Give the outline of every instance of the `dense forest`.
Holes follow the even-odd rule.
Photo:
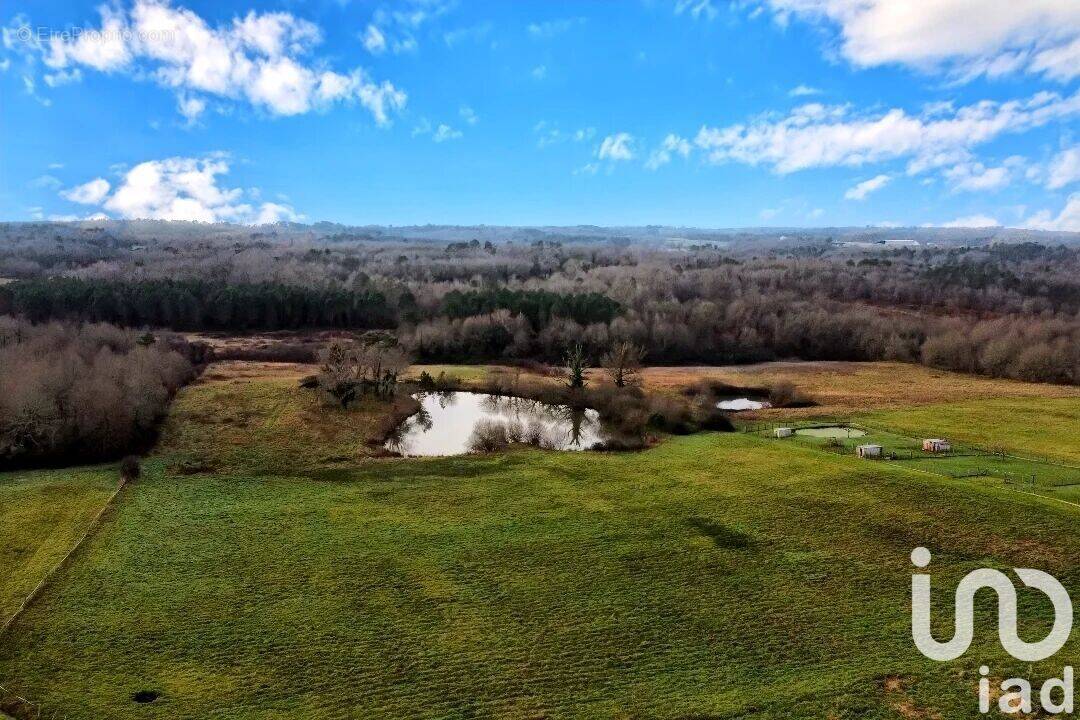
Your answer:
[[[80,325],[55,322],[36,326],[22,319],[0,318],[0,467],[35,464],[110,459],[147,444],[173,393],[194,374],[188,344],[181,338],[142,334],[106,325]]]
[[[557,360],[579,343],[594,362],[620,341],[643,346],[647,364],[742,363],[776,359],[899,360],[989,375],[1065,383],[1080,383],[1080,245],[1073,236],[986,238],[925,231],[812,232],[788,236],[683,232],[664,237],[661,230],[561,229],[500,230],[491,228],[415,229],[391,237],[386,231],[284,225],[276,229],[176,223],[12,225],[0,227],[0,312],[33,320],[106,321],[133,328],[241,331],[336,328],[393,330],[406,351],[420,361]]]

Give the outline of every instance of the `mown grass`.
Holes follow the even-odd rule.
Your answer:
[[[941,437],[980,445],[985,448],[998,447],[1019,455],[1053,458],[1073,464],[1080,464],[1080,439],[1077,435],[1080,427],[1080,398],[1001,398],[937,404],[869,413],[863,416],[865,420],[912,436]]]
[[[23,600],[68,551],[82,534],[118,484],[118,476],[114,467],[98,467],[75,470],[52,470],[0,473],[0,626],[13,615]]]
[[[910,550],[921,543],[932,549],[935,588],[948,588],[974,567],[1035,567],[1053,573],[1071,589],[1080,581],[1080,537],[1075,534],[1077,508],[1013,492],[982,479],[957,480],[830,453],[812,445],[731,433],[668,439],[652,450],[632,455],[519,451],[489,456],[418,460],[373,460],[363,447],[378,420],[376,408],[329,412],[295,385],[306,366],[231,363],[213,367],[199,383],[182,391],[142,479],[122,493],[117,511],[0,644],[0,684],[41,703],[44,713],[70,718],[671,718],[976,718],[977,667],[987,662],[995,677],[1045,677],[1080,659],[1076,641],[1051,661],[1031,667],[1008,660],[991,631],[997,611],[989,597],[979,598],[980,636],[966,658],[942,666],[924,659],[911,644],[909,624]],[[1049,625],[1050,607],[1024,592],[1022,630],[1035,636]],[[949,634],[952,602],[945,591],[936,594],[941,636]],[[1036,436],[1026,423],[1046,423],[1043,415],[1018,417],[1018,432]],[[897,424],[881,422],[896,442],[914,442]],[[152,704],[133,701],[140,690],[161,693]],[[1062,432],[1059,440],[1075,453],[1077,440]],[[6,488],[16,476],[0,474],[0,501]]]
[[[1080,580],[1080,546],[1073,509],[1038,499],[739,434],[706,434],[671,440],[648,452],[620,456],[528,451],[482,457],[384,461],[312,476],[172,475],[167,455],[156,458],[67,574],[24,616],[0,651],[0,682],[69,718],[613,717],[618,718],[767,717],[814,718],[976,717],[976,667],[986,661],[998,673],[1028,673],[1004,657],[991,632],[980,636],[972,658],[942,666],[921,658],[909,639],[910,548],[922,543],[933,549],[935,580],[944,587],[975,567],[1038,566],[1073,586]],[[1025,595],[1025,616],[1045,627],[1050,609]],[[159,700],[142,706],[131,700],[140,689],[161,692]],[[1078,648],[1072,643],[1054,662],[1075,662]],[[989,628],[995,609],[988,601],[979,610]],[[1045,663],[1034,668],[1035,676],[1056,670]],[[942,618],[952,603],[941,594]]]

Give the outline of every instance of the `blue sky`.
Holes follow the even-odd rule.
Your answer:
[[[700,0],[542,3],[338,0],[249,2],[125,0],[109,4],[17,0],[4,6],[0,88],[0,218],[18,220],[107,216],[262,222],[283,219],[391,224],[432,223],[760,226],[991,224],[1080,231],[1080,4],[1073,0],[926,0]]]

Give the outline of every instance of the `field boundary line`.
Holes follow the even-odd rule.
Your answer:
[[[127,486],[127,482],[122,481],[91,520],[83,534],[56,565],[44,576],[38,584],[24,599],[13,615],[0,628],[0,638],[6,636],[15,623],[32,604],[55,576],[71,561],[75,554],[100,525],[105,514],[112,506],[122,490]],[[14,699],[19,705],[34,709],[36,717],[40,718],[41,706],[9,690],[0,683],[0,702],[4,702],[4,698]],[[23,712],[15,711],[21,716]]]
[[[118,486],[91,520],[83,534],[69,550],[52,569],[48,571],[38,584],[24,599],[13,615],[5,621],[0,630],[0,637],[4,636],[16,621],[37,598],[47,585],[50,580],[68,564],[76,552],[94,532],[100,524],[104,515],[127,484],[126,481]]]
[[[994,487],[1018,494],[1056,502],[1076,508],[1080,508],[1080,503],[1069,501],[1063,499],[1031,492],[1019,490],[1003,483]],[[905,467],[899,464],[902,461],[891,461],[885,460],[884,462],[895,467],[901,468],[911,472],[920,473],[934,477],[955,480],[965,480],[971,478],[955,477],[949,476],[918,468]]]

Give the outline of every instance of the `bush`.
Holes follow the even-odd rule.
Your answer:
[[[703,416],[698,421],[699,426],[704,430],[724,432],[733,432],[735,429],[733,424],[727,414],[715,408],[712,408],[704,412]]]
[[[137,480],[141,475],[141,465],[138,457],[131,455],[124,457],[120,464],[120,472],[121,482],[125,483]]]
[[[806,401],[793,383],[786,381],[780,381],[771,386],[769,392],[769,402],[775,407],[789,407],[805,403]]]
[[[503,422],[485,419],[478,421],[473,430],[469,443],[469,452],[480,453],[493,452],[506,449],[510,443],[507,432],[507,427]]]

